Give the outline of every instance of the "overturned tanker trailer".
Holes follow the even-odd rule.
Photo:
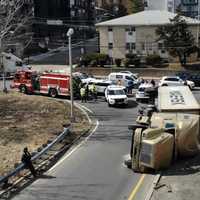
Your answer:
[[[172,161],[176,160],[178,157],[191,156],[195,155],[200,149],[200,117],[199,119],[200,106],[199,104],[190,90],[187,86],[181,86],[177,87],[158,87],[158,99],[156,109],[147,116],[138,116],[137,123],[129,127],[133,132],[132,136],[131,151],[131,159],[128,165],[135,171],[139,171],[141,172],[147,169],[153,169],[158,170],[169,167]]]

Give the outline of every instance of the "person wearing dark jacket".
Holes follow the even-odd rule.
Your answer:
[[[30,170],[32,175],[35,177],[37,176],[37,173],[33,165],[31,160],[31,156],[30,152],[29,152],[27,147],[25,147],[23,151],[23,152],[22,156],[21,161],[26,165],[24,166]]]

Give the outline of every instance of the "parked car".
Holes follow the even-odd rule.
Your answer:
[[[138,73],[133,73],[129,71],[121,71],[118,73],[123,73],[131,75],[134,79],[138,79]]]
[[[181,77],[175,76],[166,76],[162,77],[162,78],[159,83],[159,86],[181,86],[185,85],[189,86],[190,89],[192,89],[196,86],[195,85],[193,81],[185,80],[185,81],[180,78]]]
[[[195,74],[197,75],[190,75],[188,78],[188,80],[193,81],[195,85],[195,86],[200,87],[200,74]]]
[[[138,89],[136,93],[136,101],[148,101],[150,97],[150,91],[154,89],[153,85],[150,83],[142,83],[144,84],[140,84]]]
[[[105,98],[108,103],[108,106],[119,105],[127,105],[128,103],[128,98],[126,94],[126,88],[123,86],[111,85],[107,87],[105,91]]]
[[[88,84],[90,88],[90,85],[95,84],[97,93],[102,94],[104,94],[107,87],[112,84],[112,82],[108,80],[96,79],[91,79]]]

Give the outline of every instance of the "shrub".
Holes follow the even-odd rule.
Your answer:
[[[137,55],[138,54],[128,53],[124,56],[126,56],[126,58],[131,59],[133,59],[137,57]]]
[[[149,65],[154,65],[161,64],[162,59],[159,55],[155,54],[151,55],[148,55],[146,58],[146,64]]]
[[[117,67],[120,67],[121,65],[122,59],[115,59],[115,63]]]
[[[99,66],[104,66],[107,62],[109,57],[108,56],[107,54],[93,53],[89,54],[86,54],[85,57],[84,55],[81,62],[86,66],[90,65],[94,66],[101,65]]]
[[[129,65],[135,65],[133,66],[138,67],[140,64],[140,58],[135,54],[130,53],[126,54],[126,59],[124,61],[124,65],[127,67],[129,67]]]

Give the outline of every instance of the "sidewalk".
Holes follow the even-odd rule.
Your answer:
[[[179,160],[170,167],[171,168],[163,172],[160,181],[154,189],[153,195],[151,199],[152,200],[199,200],[200,198],[200,191],[199,193],[200,187],[200,154],[195,157],[191,158],[186,158],[183,160]]]

